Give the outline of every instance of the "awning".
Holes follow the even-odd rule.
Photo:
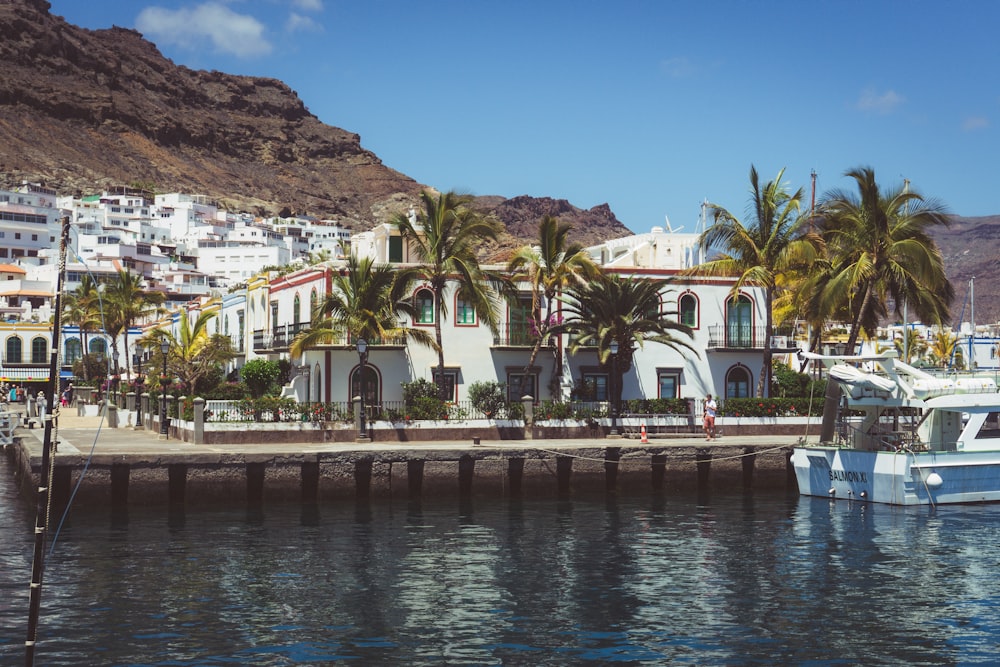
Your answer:
[[[60,379],[76,379],[76,377],[72,371],[66,370],[60,370]]]
[[[48,369],[25,369],[5,368],[0,371],[0,381],[15,382],[47,382],[49,378]]]

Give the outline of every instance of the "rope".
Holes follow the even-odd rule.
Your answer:
[[[600,458],[574,454],[547,449],[541,447],[509,445],[498,445],[502,447],[528,449],[557,456],[602,463],[609,463],[620,464],[628,460],[640,461],[646,457],[643,453],[627,453],[618,459]],[[722,461],[740,459],[758,454],[787,449],[787,444],[739,454],[711,459],[713,461]],[[682,460],[678,463],[687,464],[696,464],[704,461],[695,460]]]

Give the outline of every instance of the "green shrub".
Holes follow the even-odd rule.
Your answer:
[[[203,398],[207,400],[239,400],[247,398],[249,393],[247,388],[243,383],[226,382],[218,385],[204,394]]]
[[[271,393],[281,372],[278,362],[264,359],[254,359],[247,362],[241,369],[241,376],[252,398],[257,399]]]
[[[499,417],[507,405],[506,392],[506,384],[494,381],[474,382],[469,387],[469,397],[474,408],[488,418]]]
[[[407,416],[411,419],[446,419],[448,414],[448,408],[445,402],[439,398],[439,387],[426,379],[422,378],[409,383],[405,382],[401,383]]]
[[[720,415],[730,417],[777,417],[800,416],[818,416],[822,414],[824,399],[824,394],[813,395],[811,402],[809,397],[785,398],[776,397],[768,398],[749,397],[745,398],[727,398],[720,407]]]

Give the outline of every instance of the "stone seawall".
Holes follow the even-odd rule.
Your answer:
[[[217,503],[314,502],[361,497],[486,496],[564,496],[579,492],[668,493],[672,491],[795,489],[795,482],[789,461],[792,444],[771,439],[769,443],[640,444],[625,440],[594,440],[587,442],[546,441],[477,445],[462,443],[360,446],[356,445],[314,446],[300,444],[293,450],[262,445],[230,451],[220,448],[203,448],[196,451],[174,452],[169,448],[148,452],[99,453],[93,456],[74,502],[86,505],[177,504],[196,506]],[[61,452],[55,458],[53,500],[56,505],[65,505],[85,466],[86,456]],[[38,448],[19,443],[7,449],[23,491],[33,498],[42,468]]]

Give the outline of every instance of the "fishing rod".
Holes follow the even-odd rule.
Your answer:
[[[52,498],[53,460],[53,432],[54,424],[53,413],[58,409],[57,405],[59,375],[58,360],[61,341],[61,303],[62,285],[66,267],[66,258],[70,227],[70,218],[66,215],[62,219],[52,334],[52,344],[47,389],[45,414],[41,416],[44,421],[44,431],[42,461],[37,496],[35,539],[29,602],[29,614],[25,650],[25,667],[33,667],[34,662],[44,568],[44,550]]]

